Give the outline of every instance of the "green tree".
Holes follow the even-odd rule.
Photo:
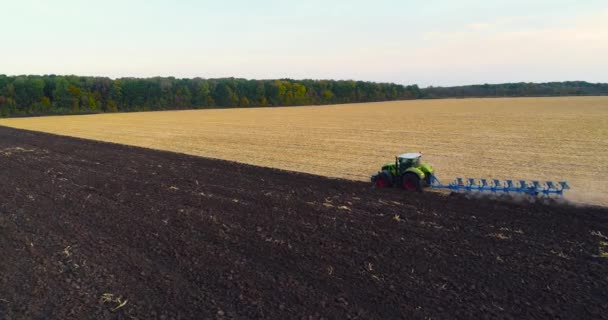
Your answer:
[[[88,107],[90,111],[95,112],[97,111],[97,104],[95,98],[91,95],[89,95],[88,98]]]
[[[250,105],[249,99],[247,97],[243,96],[242,98],[241,96],[240,104],[238,104],[242,107],[249,107]]]
[[[268,99],[264,96],[262,96],[260,102],[260,106],[264,107],[268,106]]]
[[[322,95],[325,103],[332,101],[333,97],[334,99],[334,94],[331,90],[327,89],[323,91]]]
[[[10,112],[7,101],[7,98],[3,96],[0,95],[0,117],[7,117],[11,115]]]
[[[68,88],[69,84],[67,80],[63,78],[59,78],[56,83],[55,89],[53,92],[53,98],[56,108],[61,110],[63,109],[67,110],[71,105],[71,99],[70,92]]]
[[[119,104],[122,103],[122,90],[121,81],[117,80],[112,83],[112,85],[110,88],[109,93],[108,108],[109,112],[118,112],[120,109]]]
[[[16,103],[29,112],[31,111],[34,104],[39,102],[44,96],[44,82],[41,78],[27,76],[29,77],[17,77],[13,83]]]
[[[186,87],[180,87],[179,89],[178,87],[175,97],[175,101],[176,107],[181,108],[187,108],[191,106],[191,100],[192,96],[190,90]]]
[[[80,111],[80,107],[81,89],[73,85],[71,85],[67,87],[70,95],[71,105],[71,112],[73,113],[77,113]]]
[[[298,83],[294,83],[293,85],[294,99],[294,103],[297,105],[301,105],[306,104],[309,102],[306,96],[307,90],[306,86]]]
[[[118,107],[116,101],[112,100],[109,100],[107,104],[107,112],[118,112]]]

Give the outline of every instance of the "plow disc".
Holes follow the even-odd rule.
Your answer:
[[[562,181],[555,183],[551,181],[547,181],[543,182],[535,180],[533,181],[519,180],[516,182],[513,180],[506,180],[503,182],[496,179],[490,179],[458,178],[453,182],[446,185],[443,184],[432,174],[430,187],[434,189],[445,189],[457,192],[470,192],[491,193],[496,194],[500,193],[505,194],[524,194],[532,196],[552,196],[563,197],[564,191],[571,188],[566,181]]]

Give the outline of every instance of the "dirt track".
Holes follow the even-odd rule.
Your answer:
[[[397,190],[374,190],[364,183],[331,179],[164,152],[49,135],[0,127],[0,319],[192,319],[237,318],[304,319],[495,318],[608,318],[608,258],[599,257],[608,232],[608,209],[476,201],[431,193],[406,194]],[[129,301],[113,312],[120,302],[104,302],[102,296],[107,293]]]

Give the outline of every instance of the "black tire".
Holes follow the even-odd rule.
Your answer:
[[[378,174],[378,176],[376,180],[375,186],[379,188],[388,187],[392,187],[393,184],[392,177],[388,171],[383,171]]]
[[[409,191],[418,191],[418,192],[422,191],[420,180],[419,176],[414,173],[410,172],[403,174],[402,180],[402,184],[403,188]]]
[[[385,174],[381,173],[375,178],[374,185],[377,188],[383,188],[390,187],[390,183],[388,178]]]

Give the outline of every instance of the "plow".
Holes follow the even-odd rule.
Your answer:
[[[435,175],[433,167],[420,161],[422,154],[418,153],[406,153],[396,157],[395,162],[385,164],[377,174],[371,177],[371,181],[375,186],[380,188],[387,187],[400,187],[406,190],[413,191],[421,191],[425,188],[449,190],[453,192],[459,192],[484,194],[509,194],[514,195],[518,194],[536,197],[563,197],[565,191],[571,188],[566,181],[560,181],[556,182],[550,181],[530,180],[509,180],[465,178],[457,177],[453,182],[446,184],[441,183]]]
[[[431,179],[430,187],[434,189],[445,189],[457,192],[463,191],[466,192],[483,192],[495,194],[501,193],[504,194],[523,194],[533,196],[554,196],[563,197],[564,191],[570,188],[567,182],[561,181],[555,183],[551,181],[546,181],[542,182],[537,180],[528,181],[524,180],[520,180],[516,182],[512,180],[506,180],[502,182],[496,179],[492,179],[490,183],[488,179],[479,179],[467,178],[466,181],[462,178],[458,178],[450,184],[444,185],[433,175]]]

